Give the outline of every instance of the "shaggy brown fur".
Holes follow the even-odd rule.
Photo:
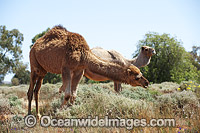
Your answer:
[[[99,57],[110,62],[113,62],[118,64],[127,66],[132,65],[134,65],[139,68],[148,65],[150,63],[151,57],[152,56],[156,53],[154,49],[148,46],[142,46],[139,54],[136,58],[129,60],[123,57],[121,54],[114,50],[106,50],[102,48],[98,47],[91,49],[92,52]],[[109,80],[109,78],[96,74],[98,73],[93,73],[87,69],[86,68],[84,75],[90,79],[97,81],[104,81]],[[116,92],[122,91],[121,90],[121,83],[114,81],[114,88]]]
[[[40,89],[42,81],[44,77],[47,72],[62,74],[62,78],[63,84],[60,90],[65,90],[64,102],[63,100],[62,106],[66,104],[69,98],[72,104],[75,99],[76,95],[76,89],[79,82],[83,74],[84,69],[88,69],[92,72],[107,77],[112,80],[133,85],[134,86],[140,86],[147,87],[149,83],[142,75],[140,71],[137,67],[133,66],[121,66],[117,64],[108,62],[103,60],[96,56],[91,52],[87,43],[83,37],[79,34],[70,32],[61,26],[55,26],[42,37],[37,40],[33,46],[30,52],[30,56],[31,74],[30,86],[27,94],[29,103],[28,106],[28,114],[31,114],[31,103],[33,95],[33,90],[34,94],[36,103],[36,110],[37,116],[39,112],[38,105],[38,93]]]

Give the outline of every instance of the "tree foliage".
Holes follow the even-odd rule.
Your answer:
[[[11,81],[12,85],[16,86],[19,85],[19,79],[17,78],[12,78]]]
[[[30,49],[31,48],[38,38],[42,37],[49,29],[50,31],[50,28],[47,28],[46,30],[41,33],[38,34],[34,36],[34,38],[32,40],[32,45],[30,45]]]
[[[199,83],[200,81],[200,46],[193,46],[192,49],[193,50],[189,53],[192,55],[191,60],[193,65],[197,68],[198,72],[198,76],[199,74],[198,78],[197,76]]]
[[[200,46],[193,46],[192,49],[193,50],[189,53],[192,55],[192,59],[191,59],[194,66],[197,67],[198,70],[200,70]]]
[[[6,30],[6,26],[0,26],[0,83],[2,82],[4,78],[7,73],[11,73],[12,72],[14,67],[18,65],[19,61],[22,57],[22,52],[21,48],[23,39],[23,34],[21,33],[16,29],[10,30]]]
[[[61,82],[61,75],[49,73],[47,73],[44,78],[43,81],[43,83],[54,83]],[[30,49],[36,41],[38,39],[44,35],[50,28],[47,28],[46,30],[41,33],[38,34],[34,36],[34,38],[32,40],[32,46],[31,44]]]
[[[13,68],[13,73],[15,73],[15,74],[12,79],[16,79],[16,77],[19,81],[19,84],[28,84],[30,80],[30,72],[31,71],[27,70],[28,65],[27,64],[23,64],[21,61],[17,66]]]
[[[160,35],[159,34],[154,32],[150,32],[145,35],[144,39],[139,41],[137,47],[137,49],[133,55],[134,57],[138,55],[141,46],[149,46],[155,48],[157,54],[153,56],[149,65],[143,68],[140,69],[143,73],[143,74],[150,82],[159,83],[167,81],[177,82],[180,83],[181,81],[188,80],[197,80],[198,78],[198,73],[197,69],[192,63],[190,59],[191,59],[191,55],[187,52],[185,50],[183,46],[182,48],[181,42],[176,39],[176,37],[173,37],[168,34],[164,34]]]

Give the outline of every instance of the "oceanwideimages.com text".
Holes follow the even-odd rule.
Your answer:
[[[100,118],[97,116],[93,117],[89,116],[86,118],[72,118],[58,119],[52,118],[49,116],[42,116],[40,120],[40,125],[43,127],[116,127],[125,128],[129,130],[134,128],[135,127],[173,127],[177,124],[175,124],[175,119],[152,119],[148,121],[145,119],[135,119],[131,118],[125,119],[121,118],[110,118],[107,116],[103,117],[105,118]],[[32,114],[31,117],[26,116],[25,123],[28,127],[34,126],[36,123],[36,119],[35,119]]]

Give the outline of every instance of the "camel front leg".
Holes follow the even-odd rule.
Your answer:
[[[114,80],[114,89],[118,94],[121,90],[122,92],[121,83],[117,82],[115,82]]]
[[[77,94],[77,86],[79,82],[83,75],[83,72],[85,71],[81,70],[76,70],[78,71],[74,71],[72,81],[71,88],[72,96],[70,98],[70,103],[73,104],[76,98]]]
[[[119,92],[123,90],[122,89],[121,83],[118,83],[118,88]]]
[[[67,102],[71,96],[71,79],[72,75],[70,69],[66,68],[63,68],[62,71],[62,77],[63,85],[62,86],[65,91],[64,99],[62,104],[61,107],[63,107]]]

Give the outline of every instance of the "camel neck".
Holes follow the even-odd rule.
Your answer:
[[[140,68],[149,64],[151,57],[147,56],[142,53],[141,52],[138,56],[130,60],[128,60],[129,63],[136,66],[136,67]]]
[[[122,82],[124,83],[126,79],[126,67],[124,66],[122,66],[118,64],[110,62],[108,62],[98,57],[91,52],[88,52],[87,61],[87,65],[88,69],[92,72],[108,78],[114,81]]]

